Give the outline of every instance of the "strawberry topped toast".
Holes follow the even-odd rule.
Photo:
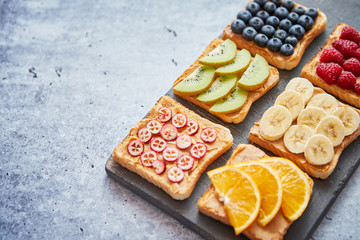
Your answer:
[[[128,169],[134,172],[165,191],[173,198],[177,200],[182,200],[189,197],[194,188],[197,181],[204,170],[215,160],[232,146],[233,142],[233,138],[229,129],[203,118],[186,108],[168,96],[163,96],[155,105],[147,116],[133,127],[126,138],[113,150],[113,160]]]

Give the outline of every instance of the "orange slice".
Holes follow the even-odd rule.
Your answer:
[[[309,202],[312,189],[312,181],[306,173],[305,173],[289,160],[284,158],[274,157],[270,157],[259,160],[259,161],[267,164],[274,168],[277,172],[280,177],[283,189],[282,210],[286,218],[291,221],[294,221],[300,217],[306,208]]]
[[[223,203],[231,224],[235,231],[236,235],[240,234],[245,229],[254,222],[259,212],[261,199],[259,191],[254,181],[251,177],[244,172],[230,166],[215,169],[207,173],[212,183],[214,186],[218,197]]]
[[[261,204],[259,214],[257,220],[262,226],[266,226],[276,215],[281,207],[282,199],[282,186],[280,178],[277,173],[273,168],[268,165],[261,163],[257,161],[246,161],[232,166],[243,171],[252,177],[260,192],[261,198]]]

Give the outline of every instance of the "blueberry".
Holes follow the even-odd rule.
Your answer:
[[[286,38],[287,36],[287,32],[285,30],[281,29],[277,30],[276,30],[274,34],[274,38],[278,38],[279,39],[283,42]]]
[[[245,29],[246,25],[247,24],[243,23],[245,22],[239,19],[234,20],[231,24],[231,29],[234,33],[239,34],[241,34],[244,29]]]
[[[291,28],[290,28],[288,32],[290,36],[291,35],[295,37],[299,40],[301,40],[303,37],[305,33],[305,29],[300,25],[298,24],[293,25]]]
[[[281,5],[282,1],[280,0],[271,0],[271,2],[272,2],[278,7]]]
[[[284,0],[282,4],[282,6],[286,8],[289,12],[294,8],[294,1],[292,0]]]
[[[275,28],[277,28],[280,22],[280,20],[275,16],[270,16],[268,19],[267,17],[266,24],[273,26]]]
[[[275,16],[279,18],[280,20],[285,18],[287,17],[289,12],[288,11],[287,9],[283,7],[280,7],[276,9],[274,15]]]
[[[289,36],[285,39],[285,43],[291,44],[291,45],[295,47],[298,41],[299,40],[295,37],[293,36]]]
[[[313,7],[309,8],[309,9],[305,11],[305,14],[309,16],[314,20],[317,18],[318,14],[318,12],[316,8]]]
[[[273,26],[269,25],[264,25],[261,29],[261,33],[265,34],[269,39],[272,37],[275,31],[275,28]]]
[[[268,37],[264,34],[260,33],[256,35],[254,39],[255,43],[259,46],[261,47],[265,47],[267,45],[268,39]]]
[[[258,3],[260,7],[263,7],[267,1],[268,0],[254,0],[254,2]]]
[[[304,27],[305,30],[307,31],[311,29],[314,23],[313,19],[309,16],[307,15],[303,15],[299,17],[297,21],[298,24]]]
[[[293,24],[297,22],[297,20],[299,17],[299,15],[297,13],[293,12],[291,12],[287,17]]]
[[[276,38],[273,38],[269,40],[267,44],[267,48],[271,51],[274,52],[278,52],[280,49],[282,45],[282,41],[280,39]]]
[[[260,8],[259,4],[255,2],[253,2],[249,3],[246,7],[246,10],[250,11],[252,15],[255,15],[260,9]]]
[[[237,18],[243,20],[245,24],[248,23],[249,20],[251,19],[252,15],[250,11],[245,10],[241,10],[239,13],[238,11]]]
[[[257,12],[256,16],[260,18],[265,22],[268,17],[269,17],[269,13],[263,10],[262,10],[258,12]]]
[[[250,26],[251,27],[247,27],[243,30],[242,35],[245,40],[252,41],[255,37],[257,33],[257,32],[254,28]]]
[[[284,30],[287,31],[289,30],[292,25],[292,22],[288,19],[284,19],[280,21],[279,28]]]
[[[249,22],[249,26],[253,27],[256,31],[260,31],[261,28],[264,24],[263,20],[261,18],[257,17],[254,17],[250,19]]]
[[[293,12],[297,13],[299,16],[303,15],[305,13],[305,9],[303,7],[299,6],[298,6],[294,8]]]
[[[266,2],[266,4],[264,6],[264,10],[266,11],[271,15],[274,13],[277,7],[276,6],[273,2]]]
[[[284,56],[288,56],[292,55],[294,51],[294,47],[290,44],[285,43],[285,44],[282,45],[280,49],[281,54]]]

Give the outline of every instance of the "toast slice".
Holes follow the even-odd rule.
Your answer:
[[[341,31],[346,24],[341,23],[336,26],[326,42],[313,58],[304,66],[301,72],[301,77],[307,78],[310,81],[315,85],[323,89],[327,92],[352,105],[360,109],[360,95],[357,95],[355,91],[351,90],[344,89],[335,84],[330,85],[326,83],[323,79],[318,76],[316,72],[316,68],[320,61],[319,59],[323,49],[330,46],[334,40],[339,38]]]
[[[182,200],[190,196],[202,172],[215,160],[232,146],[233,142],[233,138],[229,129],[201,117],[192,111],[186,108],[168,96],[162,96],[144,119],[138,122],[135,126],[131,128],[128,136],[113,150],[113,160],[131,171],[136,173],[142,177],[168,193],[173,199]],[[177,183],[169,180],[168,175],[169,169],[177,165],[177,161],[165,161],[163,157],[162,153],[157,153],[157,159],[161,160],[166,163],[166,170],[161,174],[157,174],[152,166],[146,167],[141,163],[140,156],[132,157],[127,149],[129,142],[138,138],[138,130],[145,127],[150,120],[155,119],[161,114],[157,111],[162,107],[166,107],[171,109],[173,116],[177,113],[181,113],[186,115],[188,120],[192,120],[197,122],[199,126],[199,130],[195,134],[191,136],[193,143],[201,142],[206,145],[207,151],[203,157],[194,161],[194,165],[190,170],[184,171],[184,177],[182,181]],[[209,127],[215,129],[217,136],[213,143],[207,143],[202,140],[200,134],[203,129]],[[176,147],[176,140],[167,141],[167,145],[177,149],[179,153],[179,157],[185,154],[189,154],[189,147],[185,149],[180,149]],[[184,127],[178,130],[179,136],[186,133],[188,128]],[[150,143],[144,143],[144,151],[150,150]],[[159,134],[153,134],[153,138],[162,136]]]
[[[272,221],[267,225],[263,227],[256,221],[242,233],[251,239],[260,239],[265,240],[282,239],[286,233],[292,222],[286,219],[281,210],[280,210]],[[218,200],[215,194],[215,189],[212,184],[210,187],[198,201],[198,208],[200,212],[217,220],[227,225],[231,225],[223,204],[223,203]],[[246,161],[257,160],[268,156],[264,152],[253,145],[246,144],[239,144],[234,151],[231,156],[226,165],[232,165],[241,162]],[[309,177],[309,182],[313,185],[312,181]]]
[[[305,158],[304,153],[295,154],[287,150],[285,146],[282,138],[278,140],[272,141],[265,140],[260,134],[259,121],[254,123],[254,125],[251,129],[248,136],[250,141],[270,151],[276,155],[286,158],[292,161],[300,168],[305,172],[312,176],[316,178],[326,179],[334,170],[338,162],[340,156],[342,152],[348,145],[359,137],[360,133],[360,125],[355,132],[348,136],[346,136],[340,145],[334,148],[334,154],[332,159],[329,163],[322,165],[313,165],[307,162]],[[324,93],[322,89],[315,87],[313,96],[317,94]],[[338,101],[338,106],[344,106],[346,105]],[[359,110],[355,108],[352,108],[357,112],[360,114]],[[296,120],[292,124],[296,124]]]
[[[322,12],[318,10],[318,16],[314,22],[313,26],[310,30],[306,32],[304,36],[297,44],[294,49],[294,53],[290,56],[284,56],[279,52],[271,52],[268,48],[264,47],[260,47],[256,45],[254,41],[248,41],[243,38],[241,34],[237,34],[232,32],[231,27],[231,23],[228,24],[223,31],[222,36],[223,39],[230,39],[235,42],[239,49],[246,48],[252,55],[259,54],[265,58],[268,63],[280,69],[290,70],[296,67],[299,63],[306,49],[311,42],[320,34],[325,30],[327,22],[327,16]],[[295,7],[297,6],[301,6],[307,9],[306,7],[295,3]]]
[[[269,65],[269,75],[263,86],[256,90],[248,92],[248,96],[243,106],[238,110],[234,112],[225,114],[213,114],[222,120],[229,123],[233,123],[237,124],[243,121],[248,113],[253,102],[254,102],[262,96],[268,91],[276,85],[279,79],[279,73],[277,69]],[[223,42],[224,40],[216,38],[208,45],[204,51],[194,63],[180,75],[180,77],[174,82],[173,87],[180,83],[182,81],[200,66],[199,59],[205,56]],[[175,90],[174,93],[182,98],[195,104],[203,108],[208,111],[212,105],[200,101],[196,99],[197,95],[195,96],[191,96],[183,94]]]

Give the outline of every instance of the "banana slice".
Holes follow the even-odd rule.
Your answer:
[[[304,152],[305,148],[305,145],[308,139],[314,134],[313,130],[309,127],[305,125],[293,125],[285,132],[284,139],[283,139],[285,147],[291,152],[297,154]]]
[[[317,107],[308,107],[303,110],[300,113],[297,119],[297,124],[300,125],[304,125],[308,126],[314,130],[315,130],[318,124],[321,120],[323,118],[326,116],[327,116],[327,114],[324,109]]]
[[[291,126],[292,120],[291,114],[287,108],[283,106],[279,105],[275,105],[266,110],[261,119],[259,124],[260,132],[261,136],[265,139],[271,141],[277,140],[281,138],[289,127]]]
[[[345,136],[351,135],[355,130],[359,128],[360,122],[360,117],[358,113],[353,109],[349,107],[338,107],[332,114],[332,115],[337,116],[342,122],[345,128]]]
[[[304,109],[305,105],[303,99],[299,93],[293,90],[286,90],[278,96],[276,100],[274,105],[281,105],[285,107],[290,111],[292,118],[293,122],[296,119],[300,112]]]
[[[345,136],[345,128],[342,122],[338,117],[331,115],[328,116],[324,117],[319,123],[315,130],[316,135],[317,134],[321,134],[329,138],[333,145],[335,147],[341,144]]]
[[[318,94],[311,98],[307,106],[308,107],[310,106],[319,107],[325,110],[327,114],[331,114],[338,106],[338,103],[336,99],[332,96],[326,93],[320,93],[322,94]]]
[[[304,155],[306,160],[311,164],[316,165],[321,165],[329,163],[332,159],[334,154],[334,149],[332,144],[330,140],[325,136],[321,134],[316,134],[311,137],[310,137],[305,145]]]
[[[305,78],[297,77],[290,80],[285,89],[285,91],[288,90],[293,90],[299,92],[303,99],[305,104],[307,104],[312,96],[314,91],[314,87],[311,82],[307,79]]]

